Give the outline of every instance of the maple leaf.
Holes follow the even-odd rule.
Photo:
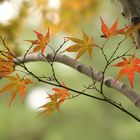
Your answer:
[[[0,90],[1,95],[3,92],[9,92],[7,91],[11,92],[12,96],[11,94],[11,97],[9,104],[9,108],[10,107],[12,102],[15,98],[18,93],[21,97],[23,102],[24,100],[24,98],[26,94],[26,88],[28,84],[32,84],[33,82],[29,79],[20,78],[20,77],[17,73],[16,76],[6,76],[6,78],[7,78],[11,81],[12,81],[11,83],[5,86],[1,89]]]
[[[0,56],[0,77],[3,77],[13,72],[14,71],[14,67],[15,65],[13,61],[13,57],[12,56],[8,54],[7,56],[2,56],[4,55]]]
[[[67,89],[65,88],[52,88],[53,91],[55,91],[55,93],[51,95],[52,94],[48,94],[48,97],[46,97],[50,99],[50,102],[47,103],[40,107],[38,108],[46,109],[44,111],[39,114],[39,116],[45,113],[48,115],[52,114],[54,111],[59,110],[60,106],[65,100],[66,98],[70,96],[70,94],[69,94]],[[65,87],[66,87],[63,81],[62,85]]]
[[[112,24],[111,28],[108,27],[101,17],[100,18],[100,19],[102,23],[101,29],[103,34],[102,36],[101,34],[101,37],[108,38],[117,34],[115,31],[116,31],[118,24],[118,18],[113,25]]]
[[[62,102],[60,103],[64,102],[65,99],[70,96],[69,91],[68,93],[68,89],[64,88],[52,88],[52,90],[56,92],[55,94],[59,100],[59,102]],[[61,84],[65,87],[66,87],[64,83]]]
[[[120,67],[121,69],[118,74],[116,78],[116,80],[120,79],[120,78],[126,74],[127,74],[128,79],[132,88],[133,88],[134,74],[134,72],[136,72],[140,73],[140,68],[139,63],[140,65],[140,59],[136,58],[134,55],[132,56],[128,59],[124,57],[122,57],[123,61],[113,65],[114,66]]]
[[[75,59],[76,60],[87,51],[88,51],[89,54],[92,59],[92,52],[94,45],[93,41],[93,37],[89,38],[91,37],[88,37],[86,33],[82,30],[83,35],[83,39],[81,39],[69,37],[67,38],[69,39],[75,43],[77,43],[73,45],[64,50],[63,52],[67,51],[68,52],[78,52],[78,53]]]
[[[126,36],[129,35],[130,35],[134,32],[140,29],[140,24],[135,25],[133,24],[128,24],[130,25],[126,25],[124,28],[116,30],[117,35],[118,34],[122,34]]]
[[[44,52],[47,45],[50,40],[50,37],[49,28],[48,31],[45,36],[42,34],[36,31],[34,31],[38,39],[34,40],[25,40],[30,42],[34,45],[36,45],[33,51],[34,52],[42,51],[41,52],[43,53]]]
[[[49,94],[48,93],[50,100],[51,101],[39,107],[40,108],[44,109],[44,111],[39,114],[39,116],[45,113],[48,115],[51,115],[54,111],[59,110],[60,104],[57,99],[58,99],[56,94],[51,95]],[[47,96],[47,98],[48,98],[48,97]]]
[[[140,29],[140,24],[135,25],[133,24],[128,24],[130,25],[126,25],[124,28],[116,30],[116,32],[115,30],[116,34],[122,34],[120,35],[130,36],[134,43],[135,43],[135,38],[133,34],[134,32]]]

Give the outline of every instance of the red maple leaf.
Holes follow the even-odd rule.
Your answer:
[[[101,28],[103,35],[101,35],[101,37],[108,38],[112,36],[116,35],[116,32],[115,32],[117,28],[118,24],[118,18],[113,25],[112,24],[111,28],[108,27],[106,23],[105,23],[101,17],[100,17],[102,24]]]
[[[36,45],[33,51],[34,52],[36,52],[41,51],[43,54],[47,45],[50,40],[50,37],[49,28],[48,31],[45,36],[42,34],[36,31],[34,31],[38,39],[34,40],[25,40],[30,42],[34,45]]]
[[[140,68],[139,63],[140,65],[140,59],[136,58],[134,55],[132,56],[128,59],[124,57],[121,58],[124,60],[118,63],[113,65],[114,66],[120,67],[121,69],[118,74],[116,78],[116,80],[120,79],[121,77],[127,74],[128,79],[132,88],[133,88],[134,74],[134,72],[136,72],[140,73]]]

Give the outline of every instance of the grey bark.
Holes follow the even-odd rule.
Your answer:
[[[93,78],[99,82],[103,81],[102,80],[102,72],[98,71],[95,69],[93,67],[92,71],[91,68],[85,65],[78,61],[73,62],[75,60],[65,55],[63,55],[57,54],[54,60],[54,62],[57,62],[62,63],[72,68],[73,68],[79,72],[91,78]],[[104,85],[105,85],[110,88],[114,89],[118,91],[128,98],[128,99],[134,103],[136,107],[140,108],[140,96],[134,90],[130,88],[122,82],[118,81],[115,84],[115,79],[112,77],[106,76],[105,74],[104,79]],[[42,61],[46,61],[43,56],[39,53],[30,53],[32,54],[27,54],[26,58],[24,62]],[[18,57],[18,59],[22,61],[18,61],[17,59],[14,60],[16,65],[20,64],[24,59],[24,56]],[[49,61],[52,61],[54,56],[54,55],[50,53],[51,54],[47,54],[46,57]]]
[[[129,20],[130,24],[136,25],[140,23],[140,0],[119,0],[122,8],[122,14]],[[138,49],[139,47],[140,49],[140,30],[139,30],[135,32],[134,35],[135,41]]]

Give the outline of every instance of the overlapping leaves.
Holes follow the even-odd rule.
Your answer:
[[[15,98],[18,93],[21,97],[22,101],[24,101],[24,98],[27,92],[26,90],[28,85],[33,83],[31,80],[24,77],[22,79],[17,73],[16,76],[8,76],[14,71],[14,67],[15,65],[13,59],[13,57],[7,53],[7,55],[5,56],[0,56],[0,77],[5,77],[11,81],[11,83],[7,84],[7,85],[0,89],[0,94],[2,94],[5,92],[10,92],[11,94],[10,103],[9,101],[9,106],[11,106],[11,104]],[[68,39],[75,43],[74,44],[65,49],[63,52],[67,51],[68,52],[76,52],[77,54],[75,60],[74,58],[75,61],[81,57],[87,51],[91,59],[92,57],[92,52],[95,45],[93,40],[93,36],[89,37],[82,29],[82,39],[72,37],[68,37]],[[50,101],[40,107],[44,109],[44,111],[40,114],[45,113],[48,115],[52,114],[54,111],[59,110],[60,107],[64,102],[67,98],[69,98],[70,94],[64,83],[62,83],[62,87],[60,88],[56,87],[52,89],[54,93],[52,94],[48,94],[48,99],[49,97]],[[120,68],[120,70],[116,78],[116,81],[121,78],[125,75],[127,75],[129,81],[132,88],[133,88],[134,78],[135,71],[136,72],[140,73],[140,59],[139,59],[133,55],[130,58],[122,57],[122,61],[113,65]],[[107,38],[107,39],[113,36],[120,34],[127,35],[131,35],[132,33],[140,28],[140,25],[135,25],[137,26],[131,25],[125,26],[124,28],[120,29],[118,29],[118,19],[116,20],[110,28],[106,24],[101,17],[100,17],[102,25],[101,24],[101,29],[103,34],[102,37]],[[45,36],[41,33],[34,31],[38,39],[34,40],[26,40],[30,42],[31,42],[34,47],[33,52],[37,52],[41,51],[43,54],[50,40],[50,36],[49,29]],[[98,48],[102,49],[99,45]]]
[[[4,55],[6,56],[2,55],[0,57],[0,77],[4,77],[4,76],[8,75],[14,71],[14,67],[15,65],[13,61],[13,57],[11,55],[7,54]]]
[[[103,17],[100,17],[101,23],[102,23],[101,28],[103,35],[101,35],[101,37],[108,38],[110,38],[111,37],[119,34],[127,36],[129,35],[132,39],[134,39],[133,34],[133,33],[139,29],[140,29],[140,24],[136,24],[135,26],[134,24],[124,25],[126,26],[120,29],[118,29],[118,19],[114,22],[112,26],[109,28],[102,18]]]
[[[52,114],[54,111],[59,110],[60,106],[70,95],[67,89],[65,88],[53,88],[51,89],[55,92],[52,94],[48,94],[48,98],[51,100],[42,106],[38,108],[43,108],[44,110],[41,114],[47,113],[45,114],[49,115]],[[62,86],[66,87],[64,83],[62,83]]]
[[[128,78],[131,86],[133,89],[134,76],[134,72],[136,72],[140,73],[140,59],[136,58],[134,55],[132,56],[128,59],[126,57],[122,57],[123,61],[122,61],[118,63],[113,65],[114,66],[120,67],[121,69],[118,74],[116,78],[116,80],[117,80],[124,76],[125,75],[127,75]]]
[[[11,106],[12,101],[14,100],[17,94],[19,94],[21,97],[22,101],[24,101],[24,98],[27,92],[26,90],[27,86],[28,85],[34,83],[29,79],[25,78],[21,78],[17,73],[16,76],[6,76],[6,78],[7,78],[12,82],[6,85],[1,89],[0,90],[0,94],[3,94],[5,92],[10,92],[11,94],[11,98],[9,102],[9,106]]]
[[[33,52],[35,52],[42,51],[40,52],[44,53],[46,46],[47,48],[48,43],[50,40],[50,33],[48,28],[48,31],[45,36],[42,34],[36,31],[34,31],[38,39],[34,40],[25,40],[31,42],[34,46],[35,44],[35,49],[34,47]]]

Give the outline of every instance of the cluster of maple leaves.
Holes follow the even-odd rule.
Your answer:
[[[16,76],[10,76],[8,75],[15,71],[15,64],[13,60],[13,56],[7,53],[6,55],[1,55],[0,60],[0,77],[4,77],[11,81],[10,82],[10,83],[6,85],[2,88],[0,89],[0,93],[7,92],[11,92],[11,97],[9,103],[9,107],[10,107],[12,102],[15,98],[17,94],[19,94],[23,102],[24,100],[24,98],[27,92],[26,89],[27,89],[27,85],[32,84],[33,84],[32,80],[29,79],[24,77],[20,77],[16,72]],[[58,110],[60,105],[64,102],[66,98],[70,96],[70,95],[67,89],[65,88],[52,88],[52,90],[56,93],[50,94],[48,94],[49,96],[50,101],[39,108],[41,108],[45,109],[43,113],[45,112],[45,113],[49,115],[50,114],[56,110]],[[35,46],[32,52],[36,52],[41,51],[41,53],[44,53],[45,49],[47,45],[50,40],[49,41],[50,37],[49,29],[47,33],[45,36],[42,34],[36,31],[34,31],[37,36],[37,39],[35,40],[26,40],[30,42]],[[61,84],[63,85],[61,86],[66,87],[64,83]]]
[[[0,89],[0,93],[7,92],[11,92],[11,98],[9,104],[10,107],[12,102],[18,93],[21,97],[21,98],[23,102],[27,91],[26,92],[27,85],[32,84],[33,84],[32,80],[29,79],[24,77],[21,78],[16,72],[16,76],[10,76],[8,75],[15,71],[15,64],[13,60],[13,56],[7,53],[8,54],[0,56],[0,77],[5,77],[12,82]],[[67,38],[73,42],[74,42],[74,44],[70,46],[62,52],[68,51],[66,52],[76,52],[77,54],[75,59],[73,60],[75,61],[81,57],[87,51],[91,59],[92,57],[92,53],[93,49],[95,46],[93,38],[93,36],[89,37],[82,29],[83,38],[82,39],[70,37]],[[120,79],[122,76],[127,75],[130,82],[131,87],[133,88],[134,75],[134,71],[140,73],[140,68],[139,63],[140,65],[140,59],[139,59],[133,55],[130,58],[122,57],[122,61],[118,63],[113,65],[114,66],[119,67],[121,68],[116,78],[116,80]],[[62,87],[58,88],[54,88],[51,90],[55,92],[52,94],[48,94],[48,98],[51,100],[39,108],[41,108],[45,109],[43,113],[45,113],[50,114],[56,110],[59,110],[60,105],[70,96],[70,94],[67,89],[64,83],[62,83]],[[115,22],[111,27],[111,28],[108,27],[101,17],[100,18],[102,24],[101,28],[103,35],[100,36],[108,39],[113,36],[120,34],[125,35],[125,36],[129,35],[131,36],[133,32],[140,28],[138,24],[137,26],[131,25],[125,26],[124,28],[120,29],[118,29],[118,18]],[[50,40],[50,33],[48,28],[48,31],[45,36],[42,34],[36,31],[34,31],[38,39],[34,40],[26,40],[29,41],[34,47],[34,48],[32,52],[38,52],[40,51],[43,55],[45,52],[45,50]]]
[[[65,88],[53,88],[51,89],[55,92],[51,95],[52,94],[48,94],[48,98],[50,99],[50,102],[48,102],[42,106],[38,108],[41,108],[46,109],[40,114],[45,113],[48,115],[52,114],[55,110],[59,110],[61,104],[67,99],[69,99],[67,98],[71,95],[70,94],[66,88],[64,87],[66,87],[64,83],[62,83],[62,86]]]

